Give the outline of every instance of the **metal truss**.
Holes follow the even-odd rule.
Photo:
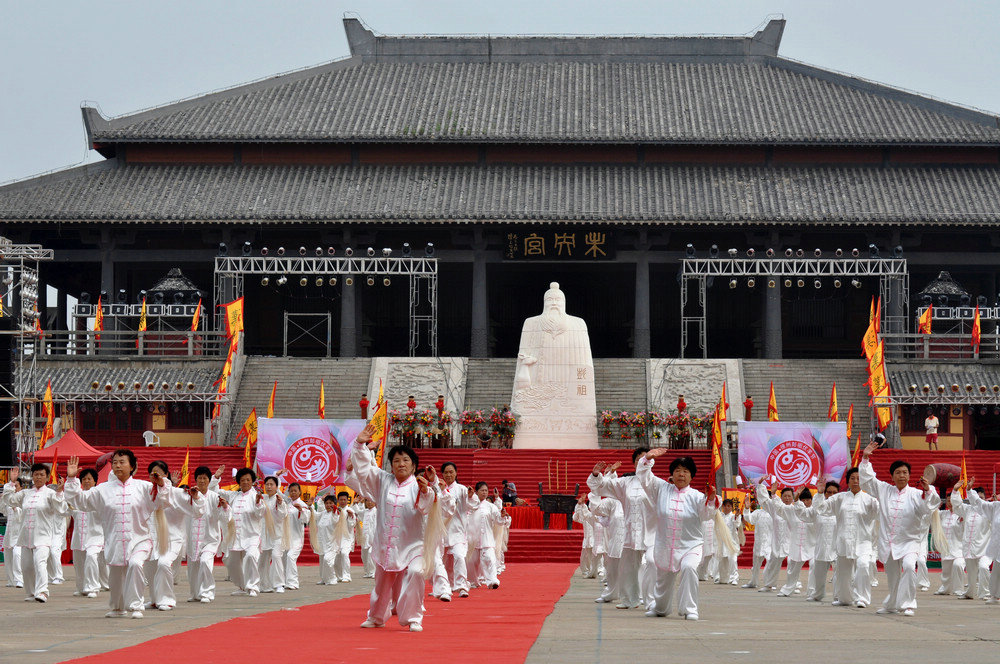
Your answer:
[[[886,332],[906,332],[908,324],[909,278],[906,260],[901,258],[819,257],[742,257],[721,255],[715,258],[681,258],[680,293],[681,342],[680,357],[684,359],[692,328],[697,335],[701,356],[707,359],[707,288],[712,278],[776,280],[780,279],[856,279],[868,277],[879,277],[879,291],[883,308],[882,327]],[[693,284],[697,289],[697,306],[689,312],[689,288]],[[766,281],[759,286],[769,287]]]
[[[232,400],[228,393],[221,396],[216,392],[170,392],[166,391],[138,392],[100,392],[95,390],[84,392],[60,392],[55,399],[60,402],[113,403],[228,403]]]

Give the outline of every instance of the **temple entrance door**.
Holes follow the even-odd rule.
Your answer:
[[[331,357],[332,331],[331,315],[327,313],[292,313],[285,310],[284,314],[283,345],[283,356],[316,357]]]
[[[971,448],[979,450],[1000,450],[1000,414],[994,414],[993,407],[986,407],[986,414],[981,414],[977,409],[971,418],[972,433]]]

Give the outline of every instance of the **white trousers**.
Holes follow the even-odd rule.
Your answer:
[[[187,571],[190,590],[190,597],[193,601],[205,598],[215,600],[214,560],[215,556],[213,551],[203,551],[196,560],[189,559],[187,563]]]
[[[258,562],[260,583],[262,592],[271,592],[280,587],[285,588],[285,573],[283,552],[280,548],[261,550]]]
[[[367,578],[374,578],[375,570],[375,563],[371,554],[371,546],[366,546],[361,549],[361,556],[363,565],[364,575]]]
[[[625,548],[622,552],[619,564],[618,577],[619,603],[631,607],[640,606],[640,595],[639,572],[644,555],[644,551]]]
[[[784,558],[772,555],[768,560],[764,569],[761,587],[777,587],[778,579]]]
[[[73,549],[73,562],[75,573],[77,591],[84,594],[101,591],[101,567],[100,563],[103,557],[102,547],[98,545],[84,550]]]
[[[658,574],[658,569],[655,563],[652,547],[643,552],[639,573],[639,586],[641,602],[648,608],[652,604],[655,591],[655,587]]]
[[[692,555],[682,557],[679,571],[675,572],[659,569],[654,594],[653,610],[660,615],[670,615],[675,583],[678,585],[677,614],[683,617],[691,614],[698,615],[698,567],[700,560],[699,556]]]
[[[883,608],[899,611],[917,608],[916,597],[917,578],[916,569],[918,554],[910,553],[899,559],[891,559],[883,562],[887,577],[889,592],[883,603]]]
[[[762,565],[766,565],[768,561],[767,557],[761,554],[755,552],[753,555],[752,570],[751,578],[749,582],[751,587],[756,587],[760,581],[761,571]]]
[[[6,545],[4,549],[4,566],[6,570],[7,580],[7,585],[11,587],[23,585],[23,578],[21,566],[22,551],[22,547]]]
[[[405,570],[392,572],[386,571],[380,566],[376,566],[375,577],[375,584],[370,597],[370,606],[367,619],[378,625],[383,625],[388,621],[392,608],[396,612],[399,623],[404,626],[414,623],[421,624],[424,611],[423,598],[425,583],[422,571],[423,564],[422,557],[417,556]]]
[[[836,562],[837,568],[835,578],[837,599],[845,604],[861,601],[867,606],[871,601],[870,554],[854,559],[839,555]]]
[[[930,580],[927,565],[927,553],[919,553],[917,556],[916,577],[918,587],[926,589],[930,588]]]
[[[432,586],[432,597],[450,597],[453,592],[468,591],[470,587],[468,579],[467,550],[467,544],[463,543],[437,551]],[[362,558],[364,563],[366,549],[362,549]],[[368,551],[368,559],[370,562],[370,551]]]
[[[814,559],[810,561],[809,578],[809,586],[811,590],[807,597],[820,602],[825,596],[826,588],[826,580],[831,561],[823,561]],[[834,587],[834,594],[838,596],[840,595]]]
[[[337,552],[334,562],[334,571],[339,582],[348,583],[352,581],[352,578],[350,568],[350,558],[349,553],[342,550]]]
[[[43,595],[48,596],[48,564],[50,556],[50,549],[46,545],[32,548],[23,547],[21,560],[22,574],[25,593],[27,597],[39,597]]]
[[[737,563],[737,556],[723,556],[719,558],[719,579],[716,583],[725,584],[732,583],[735,578],[738,582]]]
[[[260,582],[258,562],[260,555],[260,549],[252,549],[247,551],[230,551],[226,564],[230,579],[239,590],[250,591],[260,591]]]
[[[475,548],[470,557],[471,564],[468,565],[470,576],[475,569],[476,579],[480,585],[490,586],[499,583],[497,574],[497,561],[494,547]]]
[[[605,573],[605,581],[606,585],[599,599],[607,602],[614,601],[620,597],[620,582],[621,558],[613,558],[606,554],[603,554]]]
[[[300,542],[291,546],[283,555],[283,561],[285,577],[284,586],[289,589],[299,589],[299,580],[297,562],[304,545]]]
[[[594,554],[592,547],[582,547],[580,557],[580,570],[583,578],[595,578],[597,574],[597,561],[598,557]]]
[[[147,560],[144,565],[144,575],[149,581],[151,602],[157,606],[167,606],[172,607],[176,606],[176,597],[174,589],[174,564],[182,552],[184,542],[171,540],[168,549],[155,560]]]
[[[966,564],[966,570],[968,577],[968,586],[965,593],[966,596],[976,599],[984,597],[989,590],[989,579],[990,575],[989,571],[990,559],[984,556],[979,558],[968,558],[965,560]]]
[[[964,559],[959,558],[957,559],[941,559],[941,582],[936,594],[963,594],[966,583],[965,576],[963,572],[965,565]]]
[[[790,596],[798,586],[800,573],[805,561],[800,561],[789,559],[787,566],[787,576],[785,585],[779,590],[778,595]]]
[[[989,580],[989,586],[992,599],[1000,599],[1000,561],[993,561],[992,570]]]
[[[115,611],[141,611],[143,607],[143,594],[146,583],[143,569],[144,565],[150,554],[151,543],[144,547],[138,547],[129,559],[127,565],[117,565],[109,566],[109,608]]]
[[[701,561],[697,568],[699,580],[706,581],[712,576],[712,569],[711,571],[712,564],[715,560],[715,554],[708,554],[703,556]]]

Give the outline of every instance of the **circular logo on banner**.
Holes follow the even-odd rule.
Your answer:
[[[294,480],[327,486],[333,484],[339,474],[339,454],[328,441],[315,437],[304,437],[293,443],[287,450],[284,461],[284,465]]]
[[[814,476],[818,476],[821,470],[821,464],[819,456],[809,443],[791,440],[780,443],[771,450],[767,459],[766,470],[768,475],[776,476],[779,483],[788,486],[800,486],[808,484]]]

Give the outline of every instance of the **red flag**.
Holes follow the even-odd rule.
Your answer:
[[[139,343],[140,333],[147,331],[146,297],[144,297],[142,301],[140,316],[137,333],[136,348],[139,348]]]
[[[962,457],[961,474],[960,478],[963,485],[961,491],[962,498],[965,499],[967,498],[967,492],[968,488],[966,485],[968,481],[968,477],[965,454],[964,449],[963,452]]]
[[[718,407],[720,411],[720,420],[725,422],[727,418],[726,414],[729,407],[729,403],[727,401],[726,386],[726,382],[724,381],[721,394],[719,405]]]
[[[977,304],[974,315],[971,338],[971,346],[978,352],[981,340],[981,335],[980,312]]]
[[[920,315],[918,322],[918,333],[931,334],[932,320],[932,305],[928,305],[927,309]]]

